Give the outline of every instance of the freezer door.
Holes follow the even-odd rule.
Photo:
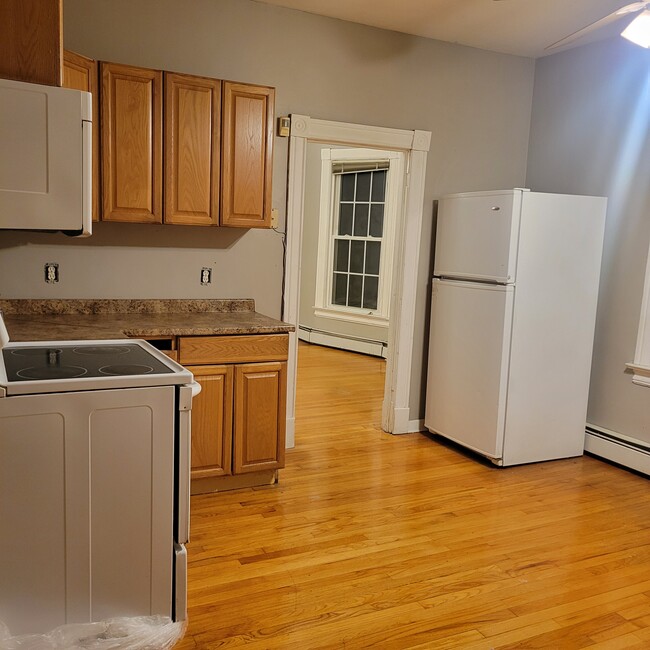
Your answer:
[[[430,431],[442,435],[494,459],[502,458],[506,402],[506,395],[514,287],[474,283],[434,280],[433,287],[425,425]]]
[[[437,222],[434,276],[447,277],[503,283],[515,282],[520,209],[521,205],[521,189],[501,192],[476,193],[444,197],[439,202]]]

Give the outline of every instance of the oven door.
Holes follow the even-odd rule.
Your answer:
[[[0,620],[7,624],[12,634],[43,633],[65,623],[80,623],[120,616],[172,615],[173,569],[174,452],[175,386],[80,392],[0,398],[0,519],[4,533],[0,538]]]

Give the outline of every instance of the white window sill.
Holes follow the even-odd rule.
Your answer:
[[[650,366],[639,365],[634,363],[627,363],[626,366],[633,371],[633,375],[632,379],[633,383],[643,386],[650,387]]]
[[[387,328],[389,324],[389,320],[381,316],[353,312],[315,307],[314,312],[314,316],[338,320]]]

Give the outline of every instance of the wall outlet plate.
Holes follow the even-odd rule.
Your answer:
[[[201,269],[200,284],[203,286],[210,284],[212,280],[212,269],[208,267],[204,267]]]
[[[44,266],[44,274],[46,283],[54,284],[59,282],[59,263],[46,263]]]

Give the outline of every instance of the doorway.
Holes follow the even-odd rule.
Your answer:
[[[424,182],[427,155],[431,136],[430,132],[393,129],[318,120],[308,116],[292,115],[289,157],[287,227],[287,252],[283,319],[299,327],[301,249],[305,190],[305,174],[308,142],[330,143],[350,147],[362,147],[404,152],[406,171],[406,189],[396,229],[395,255],[393,262],[394,281],[391,288],[390,307],[392,316],[389,328],[388,344],[389,352],[382,410],[382,427],[385,431],[397,434],[418,430],[417,421],[411,422],[409,407],[414,316],[415,312],[415,288],[417,279],[419,243],[423,212]],[[287,444],[292,447],[295,442],[295,399],[298,331],[290,335],[288,369],[287,414]]]

